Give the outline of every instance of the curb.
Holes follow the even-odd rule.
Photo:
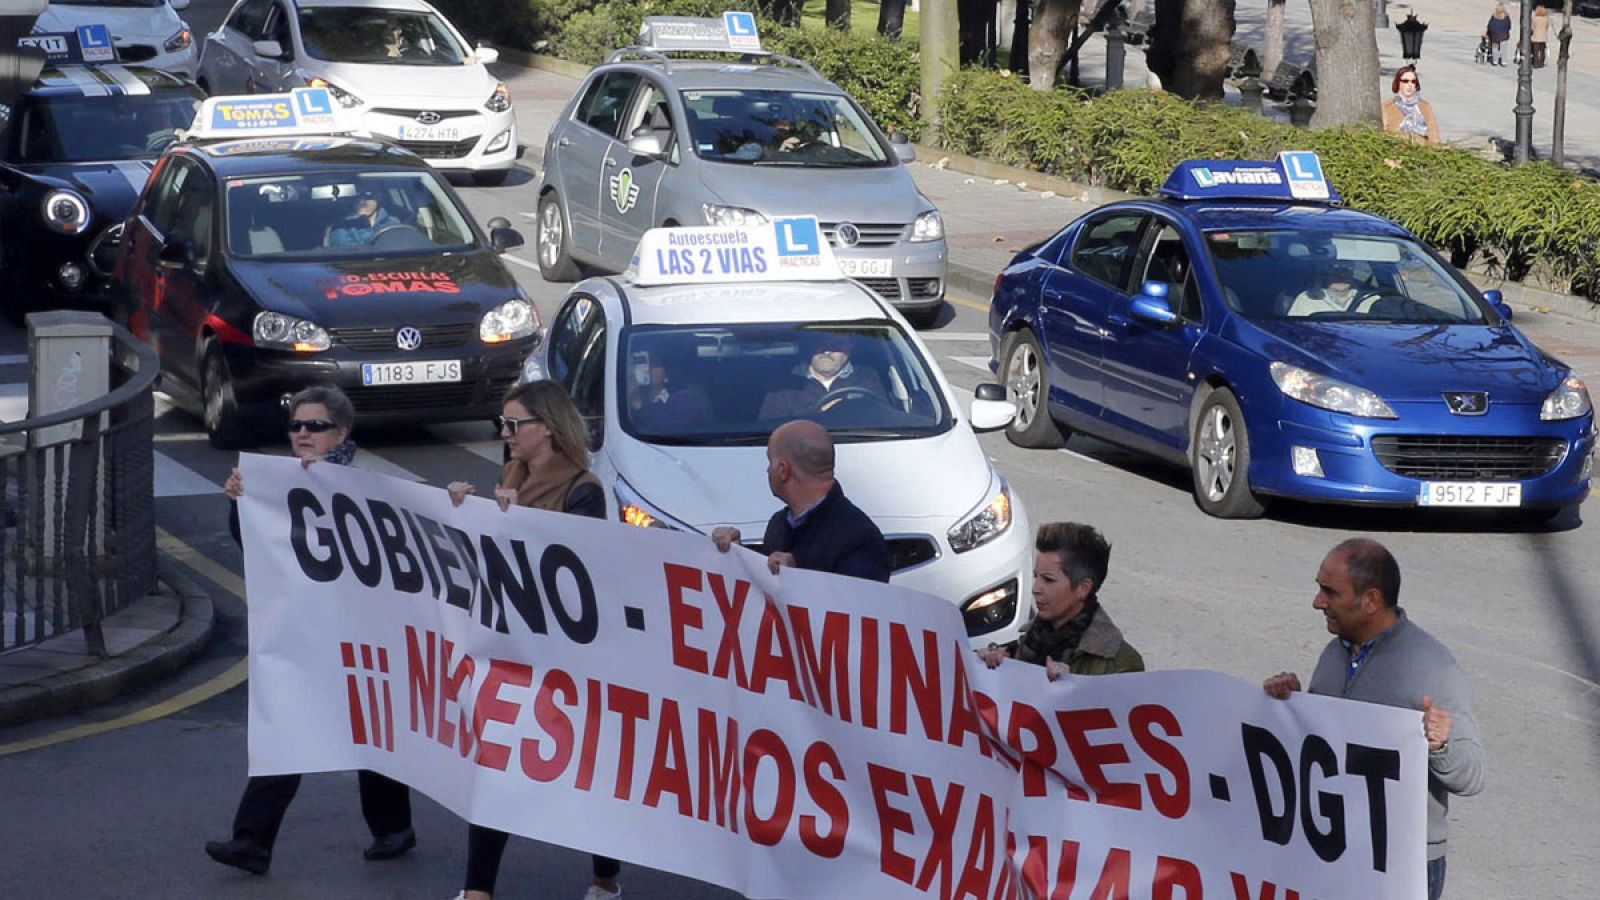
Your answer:
[[[87,664],[77,669],[53,674],[33,682],[0,691],[0,726],[71,713],[105,702],[120,694],[152,683],[176,672],[201,652],[211,637],[214,619],[212,599],[166,559],[158,559],[158,580],[175,593],[181,602],[178,622],[167,631],[122,654]]]

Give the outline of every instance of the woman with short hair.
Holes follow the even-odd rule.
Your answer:
[[[1393,97],[1384,103],[1382,110],[1383,130],[1418,144],[1438,144],[1441,140],[1439,125],[1429,102],[1421,97],[1420,78],[1414,65],[1407,65],[1397,70],[1392,83]]]

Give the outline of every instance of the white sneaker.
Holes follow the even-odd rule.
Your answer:
[[[609,891],[598,885],[591,885],[584,896],[583,900],[619,900],[622,896],[620,888],[615,892]]]

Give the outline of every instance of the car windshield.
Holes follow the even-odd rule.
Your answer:
[[[440,17],[432,12],[414,12],[366,7],[309,7],[300,9],[298,16],[302,39],[307,53],[314,58],[330,62],[432,66],[458,66],[464,64],[470,54]]]
[[[621,415],[625,429],[644,441],[660,444],[720,446],[764,444],[773,429],[786,421],[804,418],[823,424],[838,441],[877,441],[925,436],[946,431],[952,423],[941,390],[921,354],[898,326],[884,321],[819,325],[802,323],[638,327],[629,331],[621,357]]]
[[[51,0],[51,5],[76,6],[109,7],[150,8],[157,8],[165,5],[169,0]]]
[[[362,258],[475,248],[476,236],[433,172],[344,171],[227,180],[226,224],[232,255],[257,258]]]
[[[706,160],[750,165],[822,168],[889,166],[891,159],[858,107],[846,96],[770,90],[701,90],[683,92],[691,140],[697,155]]]
[[[20,115],[19,160],[26,163],[107,161],[155,158],[176,140],[176,131],[191,126],[199,102],[183,91],[167,91],[114,97],[60,96],[40,98],[24,107]]]
[[[1426,323],[1485,324],[1490,315],[1429,252],[1412,240],[1386,236],[1286,229],[1209,232],[1206,238],[1229,307],[1251,319],[1296,319],[1375,323]]]

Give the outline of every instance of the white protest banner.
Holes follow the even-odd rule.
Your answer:
[[[369,768],[406,782],[476,823],[718,883],[754,897],[1153,897],[1158,898],[1423,897],[1426,759],[1417,713],[1314,697],[1273,702],[1255,685],[1205,671],[1045,681],[1043,669],[1014,662],[986,671],[970,652],[959,614],[949,603],[905,589],[795,570],[775,579],[748,550],[719,554],[706,538],[468,500],[454,509],[444,491],[342,467],[246,454],[240,462],[247,491],[240,503],[250,603],[250,743],[252,775]]]

